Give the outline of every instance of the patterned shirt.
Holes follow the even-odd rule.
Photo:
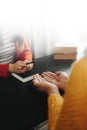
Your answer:
[[[16,51],[16,47],[14,42],[12,42],[12,37],[10,33],[11,32],[6,31],[8,30],[3,30],[0,37],[1,38],[0,41],[0,64],[13,63],[15,60],[15,56],[16,52],[14,51]]]

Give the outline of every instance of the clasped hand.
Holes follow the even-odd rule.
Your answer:
[[[27,71],[32,69],[33,67],[33,63],[29,64],[26,64],[30,62],[26,60],[24,61],[18,61],[13,64],[10,64],[9,67],[9,72],[11,72],[12,74],[12,72],[20,74],[23,73],[27,72]]]

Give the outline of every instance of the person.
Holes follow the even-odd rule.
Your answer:
[[[45,78],[38,74],[39,75],[34,75],[34,78],[33,83],[37,88],[38,89],[47,93],[48,95],[48,124],[49,130],[86,130],[87,128],[87,121],[86,123],[87,117],[87,56],[85,56],[73,63],[71,67],[71,71],[66,83],[66,89],[64,96],[61,96],[58,89],[57,85],[52,83]]]
[[[7,78],[8,78],[9,74],[15,72],[13,73],[17,73],[19,74],[27,72],[27,71],[32,69],[33,68],[33,64],[34,63],[30,64],[27,65],[27,63],[31,62],[33,58],[32,56],[32,52],[30,48],[29,47],[28,42],[26,38],[25,33],[17,34],[17,33],[13,35],[13,32],[11,36],[10,32],[8,30],[3,28],[4,29],[0,30],[0,77]]]

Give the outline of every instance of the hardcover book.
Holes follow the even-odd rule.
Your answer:
[[[55,47],[54,50],[54,59],[56,60],[60,59],[61,60],[75,60],[77,57],[77,47]]]
[[[36,74],[32,73],[32,70],[29,71],[23,74],[11,73],[12,76],[24,83],[29,81],[33,80],[33,75],[37,74],[35,73]]]

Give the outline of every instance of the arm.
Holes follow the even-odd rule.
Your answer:
[[[48,98],[48,124],[49,130],[55,130],[56,124],[60,114],[61,108],[62,110],[63,102],[63,98],[59,95],[55,94],[51,94]]]
[[[79,61],[78,64],[76,61],[76,64],[73,64],[72,69],[67,85],[66,92],[64,96],[64,103],[61,111],[60,116],[58,120],[56,125],[56,129],[54,130],[76,130],[74,129],[79,130],[86,130],[87,128],[87,124],[86,122],[87,116],[86,112],[87,114],[87,55],[86,57]]]
[[[22,38],[21,37],[19,38],[22,39],[21,42],[19,42],[21,41],[17,39],[15,42],[16,42],[16,52],[17,60],[21,60],[26,62],[27,63],[31,62],[32,60],[32,51],[30,50],[28,42],[25,35],[24,33],[22,36]],[[29,64],[21,71],[25,72],[32,69],[33,67],[33,62],[32,64]]]
[[[60,113],[63,103],[63,99],[59,93],[57,86],[49,82],[43,78],[39,75],[38,74],[34,76],[33,84],[40,90],[45,92],[46,94],[47,92],[48,98],[48,124],[49,130],[55,130],[56,123]]]
[[[31,61],[32,61],[32,53],[28,45],[28,43],[24,35],[23,36],[23,37],[21,41],[23,42],[21,46],[21,43],[19,48],[18,44],[19,45],[16,39],[16,41],[12,40],[15,42],[16,42],[16,53],[17,59],[18,61],[12,64],[0,64],[0,77],[2,77],[7,78],[9,73],[13,72],[18,73],[23,73],[33,68],[33,64],[27,65],[25,64],[27,63]]]
[[[9,64],[0,64],[0,77],[2,77],[7,78],[8,76],[8,74]]]
[[[22,40],[21,40],[21,43],[19,43],[19,40],[14,41],[16,42],[16,55],[17,55],[17,59],[20,59],[20,60],[28,60],[28,61],[32,61],[32,52],[29,46],[28,41],[27,40],[25,34],[22,35],[22,38],[20,37]],[[21,45],[20,45],[21,44]]]
[[[27,68],[26,62],[24,61],[18,61],[13,64],[0,64],[0,77],[2,77],[6,78],[10,75],[9,74],[13,72],[16,73],[21,74],[19,73],[24,73],[23,70],[25,68]]]

